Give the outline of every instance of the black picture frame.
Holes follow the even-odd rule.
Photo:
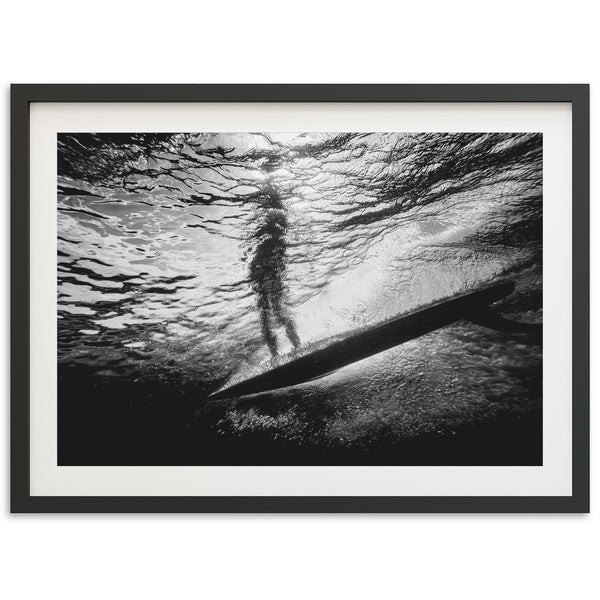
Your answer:
[[[18,84],[11,86],[11,475],[11,512],[219,512],[269,513],[276,512],[327,513],[464,512],[589,512],[589,86],[585,84],[469,85],[263,85],[128,84],[108,85]],[[238,102],[313,103],[317,102],[422,103],[475,103],[503,102],[570,103],[572,107],[572,303],[572,375],[572,495],[555,497],[369,497],[177,497],[173,496],[151,497],[76,497],[72,496],[44,497],[30,495],[30,413],[29,396],[30,366],[29,352],[30,246],[29,218],[30,138],[29,107],[33,102],[214,102],[225,103]]]

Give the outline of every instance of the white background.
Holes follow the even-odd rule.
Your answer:
[[[600,590],[597,572],[600,543],[600,518],[592,479],[592,516],[511,515],[289,516],[80,516],[8,515],[8,424],[4,425],[0,462],[6,484],[0,521],[0,592],[6,598],[102,598],[348,598],[381,597],[432,598],[597,598]],[[101,3],[65,2],[9,2],[3,7],[0,60],[3,110],[2,181],[8,199],[8,82],[409,82],[523,82],[591,82],[593,116],[598,109],[597,20],[592,3],[573,0],[566,4],[506,0],[502,3],[454,2],[311,2],[168,2],[108,0]],[[8,396],[8,341],[1,364],[4,396]],[[8,340],[7,293],[2,298],[2,340]],[[3,209],[5,241],[9,234],[7,201]],[[597,410],[592,409],[592,436],[598,434]],[[597,210],[592,211],[593,234],[599,235]],[[597,466],[598,444],[592,444],[592,467]],[[597,265],[598,243],[592,243],[592,265]],[[7,257],[1,263],[3,280],[8,283]],[[592,277],[592,302],[598,297],[596,277]],[[592,165],[597,135],[592,121]],[[596,358],[597,333],[592,343],[592,366]],[[597,390],[597,378],[592,378],[592,404]],[[8,421],[7,401],[2,415]]]

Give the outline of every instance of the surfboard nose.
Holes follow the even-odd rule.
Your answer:
[[[231,393],[226,389],[219,389],[215,391],[208,395],[207,400],[212,401],[226,399],[230,397],[231,397]]]

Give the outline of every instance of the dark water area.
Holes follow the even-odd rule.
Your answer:
[[[461,321],[301,385],[230,401],[210,403],[208,396],[230,381],[247,377],[321,342],[492,282],[513,281],[517,289],[494,307],[505,316],[524,322],[542,322],[542,137],[537,134],[368,134],[362,133],[250,134],[83,134],[58,136],[58,463],[64,465],[378,465],[541,465],[542,347],[531,334],[499,332]]]

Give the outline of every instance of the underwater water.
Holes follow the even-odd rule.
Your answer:
[[[67,134],[58,135],[58,282],[59,464],[153,465],[166,464],[541,464],[542,354],[540,340],[529,334],[498,332],[462,320],[307,383],[230,401],[210,402],[209,395],[228,383],[268,368],[333,337],[338,338],[434,302],[501,281],[513,281],[517,289],[494,307],[515,321],[542,322],[542,138],[540,134],[263,133]]]

